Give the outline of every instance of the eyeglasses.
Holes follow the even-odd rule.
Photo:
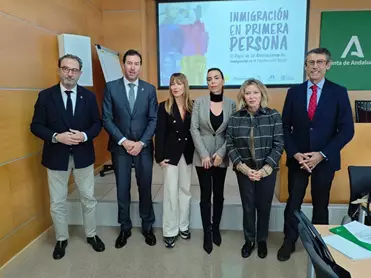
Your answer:
[[[72,72],[74,74],[78,74],[76,73],[80,72],[80,70],[75,68],[69,68],[65,66],[63,67],[59,67],[61,68],[63,72],[69,74],[67,73]]]
[[[308,65],[312,67],[315,66],[316,63],[319,67],[322,67],[326,65],[327,61],[328,60],[308,60],[310,61],[306,61],[306,65]]]

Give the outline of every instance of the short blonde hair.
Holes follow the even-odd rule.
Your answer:
[[[239,110],[244,108],[247,107],[244,96],[246,87],[250,85],[255,85],[259,90],[261,94],[261,100],[260,107],[265,108],[269,105],[268,104],[269,99],[267,89],[265,85],[259,80],[257,79],[251,78],[247,80],[241,85],[240,90],[237,97],[237,105]]]
[[[184,109],[190,113],[192,112],[193,104],[192,99],[191,101],[190,95],[189,84],[186,76],[182,73],[173,73],[170,79],[169,89],[169,93],[168,98],[165,103],[165,109],[168,114],[172,114],[172,109],[175,102],[175,100],[170,88],[172,83],[180,83],[184,85],[184,94],[183,96],[185,100],[184,103]]]

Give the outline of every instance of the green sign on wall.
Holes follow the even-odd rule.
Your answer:
[[[322,12],[321,25],[320,46],[328,48],[332,55],[332,65],[326,76],[329,79],[344,86],[349,90],[371,90],[371,11],[336,11],[334,12]]]

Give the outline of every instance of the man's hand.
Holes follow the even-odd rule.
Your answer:
[[[298,162],[301,166],[301,169],[304,169],[310,173],[312,172],[310,167],[306,164],[306,160],[310,159],[308,158],[310,157],[305,154],[301,153],[296,153],[294,156],[294,157]]]
[[[77,137],[71,132],[64,132],[59,134],[55,137],[58,142],[67,145],[78,145],[80,142],[80,140],[75,138]]]
[[[135,142],[127,139],[123,141],[122,144],[122,145],[128,153],[133,149]]]
[[[164,159],[164,160],[159,163],[159,164],[161,167],[165,167],[168,166],[169,159]]]
[[[132,149],[129,151],[128,152],[129,154],[133,156],[137,156],[141,151],[143,147],[142,143],[140,142],[135,142],[133,145]]]
[[[218,167],[223,161],[223,159],[218,155],[220,154],[215,153],[213,156],[214,161],[213,162],[213,166]]]
[[[80,142],[84,142],[85,138],[83,133],[77,130],[71,129],[70,130],[70,131],[73,135],[72,136],[74,139],[79,141]]]
[[[324,158],[320,152],[311,152],[309,153],[305,153],[304,155],[308,157],[308,158],[304,160],[304,162],[312,171]]]
[[[206,158],[202,158],[202,165],[204,168],[205,169],[209,169],[212,165],[210,157],[204,157]]]

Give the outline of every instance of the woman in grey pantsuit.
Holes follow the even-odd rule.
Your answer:
[[[224,77],[220,69],[214,68],[208,70],[207,79],[208,87],[211,95],[199,97],[195,102],[193,108],[190,131],[193,139],[196,151],[194,155],[193,164],[195,165],[200,185],[201,193],[200,207],[203,227],[204,231],[204,239],[203,248],[207,253],[211,253],[213,246],[213,242],[219,246],[222,240],[220,233],[219,226],[222,214],[224,198],[224,183],[229,160],[226,154],[226,147],[225,134],[229,117],[235,112],[236,108],[235,102],[223,96]],[[213,191],[213,223],[211,226],[211,194]]]

